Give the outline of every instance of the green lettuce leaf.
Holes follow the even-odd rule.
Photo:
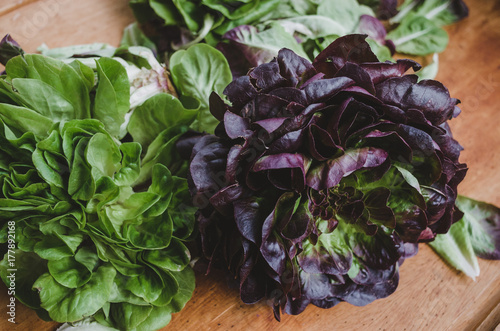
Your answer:
[[[443,259],[456,269],[461,271],[468,276],[474,279],[478,276],[480,272],[478,262],[470,239],[470,235],[468,232],[468,224],[462,220],[452,225],[448,233],[437,235],[434,241],[430,242],[429,244],[441,257]]]
[[[110,58],[101,58],[96,61],[97,65],[97,70],[99,82],[97,86],[93,110],[92,117],[97,119],[104,123],[106,130],[112,135],[118,137],[124,136],[125,132],[120,132],[120,127],[125,120],[125,114],[130,110],[130,86],[126,70],[119,62]]]
[[[432,62],[428,64],[420,70],[419,71],[415,73],[419,78],[419,80],[434,79],[437,75],[439,67],[439,56],[436,52],[432,58]]]
[[[85,317],[90,316],[96,312],[108,301],[111,291],[113,280],[116,274],[115,270],[108,266],[102,266],[93,273],[91,279],[84,286],[74,289],[68,288],[58,283],[53,276],[47,273],[43,275],[33,284],[33,288],[40,292],[41,307],[47,310],[51,318],[56,321],[63,322],[69,321],[70,322],[80,320]]]
[[[423,1],[417,0],[405,0],[398,9],[399,9],[399,13],[390,19],[391,23],[397,23],[413,16],[421,16],[433,21],[436,25],[440,26],[448,25],[456,22],[468,15],[468,10],[464,3],[460,0],[427,0]]]
[[[154,96],[149,99],[143,104],[135,109],[128,124],[127,130],[131,134],[132,138],[146,148],[157,138],[160,133],[167,129],[177,126],[189,126],[198,115],[198,110],[194,109],[186,109],[177,97],[163,93]]]
[[[463,218],[458,222],[452,225],[449,232],[446,234],[438,235],[434,241],[429,244],[444,260],[473,279],[479,275],[479,268],[476,256],[487,259],[500,259],[500,209],[493,205],[487,203],[474,200],[463,196],[458,196],[456,203],[459,208],[464,214]]]
[[[421,16],[414,16],[402,22],[398,27],[387,34],[387,38],[392,40],[396,47],[397,52],[424,56],[429,54],[443,52],[448,43],[448,33],[430,20]]]
[[[22,57],[18,56],[10,60],[6,65],[7,81],[11,81],[17,78],[22,78],[35,79],[45,83],[56,90],[73,106],[74,112],[65,119],[79,119],[90,118],[90,102],[89,89],[86,81],[86,77],[81,73],[71,66],[60,61],[36,54],[29,54]],[[54,102],[59,102],[56,98]],[[48,102],[52,102],[49,98]],[[48,118],[52,119],[52,115]]]
[[[135,22],[125,27],[122,38],[120,43],[120,47],[141,46],[146,47],[156,52],[156,47],[154,43],[141,31],[137,23]]]
[[[458,196],[456,203],[459,208],[464,214],[463,220],[468,224],[468,232],[470,236],[471,243],[477,256],[487,259],[500,259],[500,208],[484,202],[478,201],[462,196]]]
[[[344,27],[347,33],[351,32],[355,29],[359,21],[360,16],[364,14],[372,16],[375,16],[373,12],[369,7],[359,4],[357,0],[344,0],[342,1],[321,1],[317,8],[317,15],[328,17],[333,20],[339,23],[343,27]],[[331,34],[336,34],[333,30]]]
[[[209,109],[209,100],[210,94],[214,91],[222,95],[222,91],[232,81],[232,76],[226,59],[219,51],[205,44],[197,44],[185,50],[180,50],[173,54],[170,60],[170,69],[172,73],[172,79],[180,94],[181,100],[186,97],[196,99],[200,104],[200,110],[196,121],[192,124],[192,128],[199,131],[213,132],[218,122],[215,118],[211,116]]]

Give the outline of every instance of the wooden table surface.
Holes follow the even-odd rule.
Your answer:
[[[451,330],[500,330],[500,261],[480,261],[481,274],[475,282],[445,265],[427,245],[421,245],[417,256],[406,261],[400,270],[400,284],[395,293],[388,298],[377,301],[365,307],[354,307],[344,302],[331,309],[325,310],[311,306],[299,316],[283,316],[281,324],[274,320],[271,310],[264,302],[249,306],[240,302],[237,290],[230,289],[221,274],[197,275],[197,285],[193,298],[182,312],[174,315],[172,321],[164,330]],[[458,189],[461,194],[500,206],[500,0],[465,0],[470,9],[470,17],[448,28],[451,43],[441,56],[438,79],[448,87],[452,96],[462,100],[462,114],[451,123],[455,138],[466,148],[460,159],[469,165],[468,175]],[[66,46],[81,43],[103,42],[118,45],[124,27],[134,20],[126,0],[89,0],[81,1],[59,0],[0,0],[0,36],[10,33],[28,52],[34,52],[43,41],[50,47]],[[9,324],[6,305],[8,301],[7,288],[1,283],[0,288],[0,330],[56,330],[57,324],[40,321],[35,313],[18,303],[16,310],[17,325]]]

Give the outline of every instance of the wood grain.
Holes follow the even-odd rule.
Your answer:
[[[15,1],[11,1],[0,4],[0,15],[4,15],[10,12],[18,9],[21,7],[39,0],[17,0]]]
[[[499,304],[492,310],[479,326],[476,331],[485,331],[492,330],[498,328],[500,329],[500,304]]]
[[[231,288],[223,273],[197,274],[197,286],[193,298],[182,312],[174,315],[172,321],[164,330],[354,330],[494,330],[500,322],[500,262],[480,260],[481,275],[474,281],[454,271],[441,261],[427,245],[420,245],[420,253],[407,261],[400,269],[400,283],[396,292],[388,298],[377,301],[365,307],[354,307],[344,302],[328,311],[311,306],[300,316],[283,316],[281,323],[276,322],[265,302],[250,306],[240,303],[237,288]],[[469,173],[459,188],[459,193],[500,206],[500,93],[500,1],[488,0],[466,0],[470,10],[470,18],[447,28],[450,35],[450,45],[440,57],[440,70],[437,78],[448,87],[452,96],[462,100],[462,114],[451,123],[455,138],[465,147],[461,160],[469,165]],[[10,32],[28,52],[34,51],[43,41],[52,47],[101,41],[117,45],[121,37],[121,31],[133,18],[125,0],[91,0],[71,2],[67,0],[39,0],[0,15],[0,35]],[[7,322],[7,291],[3,283],[0,287],[0,330],[55,330],[57,324],[43,322],[30,310],[18,304],[16,312],[18,324],[14,326]]]
[[[83,1],[63,0],[46,0],[28,1],[24,0],[25,4],[16,10],[10,11],[0,16],[0,35],[3,36],[8,33],[28,52],[35,52],[40,45],[45,43],[50,47],[56,47],[98,42],[104,42],[117,45],[121,38],[123,28],[133,22],[134,18],[126,0],[87,0]]]

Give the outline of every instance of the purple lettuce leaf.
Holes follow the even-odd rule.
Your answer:
[[[10,35],[11,34],[6,34],[0,42],[0,63],[5,66],[10,59],[16,56],[25,54],[21,47]]]
[[[387,32],[384,26],[380,20],[372,16],[368,15],[361,15],[358,28],[359,33],[366,34],[370,38],[376,41],[381,45],[388,47],[392,55],[395,53],[395,44],[391,41],[386,39]]]
[[[382,164],[388,156],[385,150],[368,147],[366,148],[345,151],[345,154],[337,158],[331,159],[312,169],[307,176],[307,185],[313,189],[320,190],[331,188],[339,184],[342,178],[347,176],[357,170],[376,167]]]

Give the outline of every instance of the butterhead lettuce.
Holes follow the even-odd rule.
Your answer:
[[[131,87],[125,66],[118,60],[107,57],[93,58],[93,69],[79,61],[63,61],[40,55],[28,54],[10,58],[6,65],[6,74],[0,77],[0,241],[1,252],[0,276],[6,284],[11,269],[16,269],[16,298],[37,312],[42,319],[61,322],[96,321],[100,324],[122,330],[156,330],[168,324],[172,313],[179,312],[190,298],[194,288],[194,274],[189,265],[192,256],[184,243],[190,239],[194,224],[194,209],[190,204],[187,183],[183,176],[184,162],[177,157],[174,149],[176,138],[185,132],[199,113],[196,109],[186,109],[176,97],[165,93],[158,93],[137,104],[131,116]],[[144,123],[155,123],[154,128]]]
[[[379,62],[362,35],[351,35],[337,39],[311,62],[288,49],[282,49],[276,58],[253,69],[227,86],[224,93],[231,104],[226,104],[215,93],[211,98],[211,112],[221,121],[214,135],[204,135],[179,141],[179,149],[192,148],[189,182],[194,201],[200,208],[198,218],[203,252],[213,265],[225,265],[239,279],[241,299],[248,304],[267,298],[278,320],[281,312],[298,315],[310,304],[325,308],[331,307],[342,301],[357,305],[364,305],[393,293],[398,285],[398,269],[403,261],[417,252],[418,243],[432,241],[439,233],[446,233],[463,215],[456,206],[457,186],[463,179],[467,169],[458,159],[462,148],[451,135],[447,122],[459,113],[458,102],[441,83],[431,80],[418,81],[418,76],[404,73],[411,68],[418,70],[421,66],[410,60],[399,60],[395,63]]]

